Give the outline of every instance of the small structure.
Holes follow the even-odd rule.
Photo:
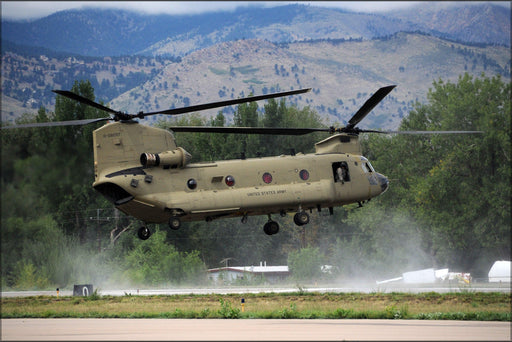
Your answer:
[[[88,284],[84,285],[74,285],[73,292],[73,296],[88,296],[93,294],[93,285],[91,284]]]
[[[266,263],[261,262],[259,266],[233,266],[210,269],[208,271],[209,279],[213,280],[216,283],[221,283],[230,284],[236,281],[241,281],[245,280],[250,281],[258,280],[258,277],[271,284],[274,284],[287,279],[290,274],[288,266],[267,266]]]
[[[436,280],[435,275],[435,271],[432,267],[428,269],[420,270],[416,271],[406,272],[402,274],[404,284],[405,283],[435,283]]]
[[[469,284],[472,280],[471,274],[470,273],[460,272],[451,272],[446,268],[446,269],[435,270],[436,280],[439,282],[449,282],[456,281],[460,283],[464,283]]]
[[[512,273],[511,269],[512,265],[511,266],[511,261],[506,261],[502,260],[500,261],[495,261],[495,262],[492,266],[488,274],[488,278],[489,282],[511,282],[511,273]]]
[[[456,272],[449,272],[449,269],[439,269],[430,268],[421,270],[408,272],[403,273],[401,277],[398,277],[381,281],[376,281],[377,285],[393,282],[400,282],[408,284],[423,284],[443,282],[449,282],[456,281],[460,283],[464,283],[469,284],[472,280],[470,273]]]

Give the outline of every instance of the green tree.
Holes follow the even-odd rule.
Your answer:
[[[319,115],[308,106],[300,110],[295,106],[288,107],[283,122],[283,127],[304,128],[324,128],[327,126],[323,124]],[[327,134],[325,133],[313,133],[308,135],[296,136],[284,136],[282,143],[283,148],[293,149],[297,152],[310,153],[315,151],[315,143],[325,138]]]
[[[320,252],[319,248],[315,247],[308,247],[297,250],[290,252],[288,256],[288,265],[293,278],[296,280],[305,281],[313,281],[319,279],[321,276],[321,266],[323,263],[324,257]]]
[[[390,188],[378,203],[389,208],[399,206],[409,209],[419,224],[425,250],[434,261],[434,265],[467,270],[484,277],[494,259],[510,259],[510,174],[510,100],[511,96],[510,83],[504,83],[499,76],[488,78],[484,76],[474,79],[467,74],[460,77],[457,83],[438,81],[428,93],[429,104],[416,103],[414,110],[402,121],[401,130],[483,130],[484,134],[434,135],[383,137],[371,137],[368,141],[368,153],[377,169],[387,174],[391,181]]]
[[[224,134],[218,133],[209,135],[209,146],[208,150],[210,153],[210,159],[211,161],[226,159],[230,154],[229,147],[227,141],[229,134]],[[225,127],[226,119],[222,112],[223,111],[219,111],[216,117],[212,118],[209,123],[210,126],[215,127]]]
[[[264,114],[261,120],[262,127],[283,127],[284,122],[284,118],[286,114],[287,109],[285,105],[285,98],[281,98],[279,102],[274,99],[269,99],[267,104],[264,105]],[[262,154],[266,156],[274,155],[283,153],[282,148],[282,144],[283,136],[276,135],[266,137],[262,142]]]
[[[342,276],[347,279],[358,279],[370,281],[380,280],[395,277],[403,272],[432,267],[432,261],[429,255],[423,251],[422,238],[421,232],[418,224],[406,208],[387,208],[373,200],[362,208],[349,212],[343,231],[336,239],[329,252],[330,256],[330,263],[337,266]]]
[[[318,114],[307,107],[300,110],[295,106],[286,107],[286,101],[284,97],[278,102],[274,99],[270,99],[264,108],[264,114],[260,121],[263,127],[300,128],[317,128],[324,127]],[[321,139],[322,133],[317,133],[299,136],[275,135],[266,135],[262,142],[261,149],[264,156],[271,156],[283,154],[288,154],[293,151],[307,153],[314,151],[314,144]]]
[[[429,93],[431,104],[426,118],[438,121],[440,129],[480,129],[485,132],[482,136],[458,137],[451,139],[444,137],[432,137],[432,144],[439,152],[439,159],[431,169],[429,175],[418,184],[416,192],[416,203],[422,208],[420,212],[424,221],[429,222],[436,233],[437,242],[447,241],[449,245],[439,249],[440,259],[466,268],[472,267],[481,255],[491,256],[496,259],[510,258],[510,188],[511,184],[510,153],[511,132],[510,119],[510,83],[504,84],[500,77],[474,79],[467,74],[456,84],[438,82],[434,83],[435,91]]]
[[[236,152],[236,157],[240,157],[243,153],[247,157],[256,157],[258,153],[261,153],[260,138],[258,135],[246,134],[234,134],[228,137],[228,144],[230,144]],[[235,127],[257,127],[259,122],[258,113],[258,104],[255,102],[250,102],[244,103],[238,105],[233,119]]]
[[[71,270],[68,266],[66,257],[68,241],[53,219],[49,216],[42,216],[37,219],[25,219],[18,217],[11,217],[2,222],[1,239],[2,261],[2,278],[7,280],[5,285],[17,287],[21,289],[40,288],[46,287],[50,284],[67,284],[67,273]]]
[[[206,267],[199,257],[199,252],[193,251],[188,253],[184,252],[178,252],[173,245],[166,243],[166,233],[158,230],[148,240],[142,241],[131,251],[126,255],[125,262],[125,275],[136,284],[149,285],[153,286],[171,284],[200,284],[206,282]]]
[[[103,235],[106,239],[111,228],[103,226],[104,230],[96,232],[97,223],[89,220],[88,208],[111,206],[92,189],[93,171],[92,134],[95,124],[83,126],[55,127],[43,127],[24,129],[2,130],[2,200],[1,204],[2,218],[2,254],[6,256],[2,261],[2,275],[7,277],[9,286],[22,283],[27,285],[31,271],[39,279],[47,279],[49,283],[62,286],[71,281],[74,267],[72,251],[77,249],[78,244],[71,236],[80,236],[80,242],[94,248],[88,251],[97,253],[97,239]],[[39,122],[82,119],[105,116],[100,111],[88,108],[71,100],[58,96],[55,113],[47,113],[44,108],[40,108],[36,116],[25,115],[18,123]],[[94,101],[93,89],[88,81],[76,82],[71,90]],[[24,281],[15,280],[23,275]]]

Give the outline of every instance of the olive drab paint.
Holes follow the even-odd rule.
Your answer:
[[[358,136],[339,133],[317,143],[315,153],[240,159],[211,162],[190,163],[190,154],[176,144],[173,134],[166,130],[133,123],[113,122],[95,130],[93,134],[94,146],[95,180],[93,187],[109,199],[119,210],[146,223],[161,223],[174,219],[180,221],[212,220],[219,218],[277,214],[296,213],[314,209],[318,210],[355,203],[363,203],[387,190],[388,181],[384,176],[375,172],[367,159],[360,155]],[[333,166],[341,163],[348,168],[349,180],[338,182]],[[155,156],[171,155],[175,158],[152,158],[152,163],[148,162],[148,155]],[[179,228],[180,223],[175,223],[174,229]]]

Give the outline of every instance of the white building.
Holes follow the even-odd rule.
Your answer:
[[[242,281],[243,280],[258,280],[258,277],[267,283],[274,284],[287,279],[290,274],[288,266],[269,266],[260,262],[260,266],[233,266],[210,269],[208,271],[208,277],[216,283],[219,284],[230,284],[238,280]]]

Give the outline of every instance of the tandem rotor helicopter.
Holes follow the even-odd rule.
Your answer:
[[[112,121],[93,131],[94,169],[93,188],[108,199],[117,209],[143,222],[137,233],[140,239],[145,240],[152,234],[146,224],[167,222],[170,228],[176,230],[182,226],[182,222],[237,217],[245,224],[252,215],[268,215],[268,220],[262,229],[270,236],[279,232],[279,224],[272,219],[272,215],[285,216],[289,213],[294,213],[293,220],[297,226],[308,225],[310,217],[307,211],[327,209],[332,216],[334,207],[356,203],[360,205],[385,192],[390,182],[385,176],[375,171],[369,160],[362,156],[358,135],[364,132],[395,134],[470,133],[482,133],[475,131],[383,131],[359,129],[357,124],[381,101],[394,89],[395,84],[378,89],[349,120],[347,126],[339,128],[292,128],[175,126],[164,129],[139,124],[136,119],[158,114],[176,115],[260,100],[306,93],[310,88],[197,105],[148,113],[128,114],[114,110],[69,91],[53,90],[58,94],[104,111],[113,116],[105,118],[5,126],[1,129],[49,126],[80,125],[103,121]],[[327,132],[332,135],[316,143],[314,153],[238,159],[209,162],[191,163],[191,155],[176,143],[173,132],[193,132],[261,134],[302,135],[315,132]]]

